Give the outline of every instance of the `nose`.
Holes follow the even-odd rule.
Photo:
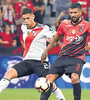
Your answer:
[[[75,13],[72,13],[71,16],[75,16]]]
[[[26,18],[24,21],[26,24],[28,22]]]

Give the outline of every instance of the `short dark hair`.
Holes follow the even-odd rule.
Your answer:
[[[70,6],[71,9],[77,8],[81,10],[82,10],[82,8],[80,4],[81,3],[72,3]]]
[[[26,14],[30,13],[28,14],[33,14],[33,11],[29,8],[24,8],[22,11],[22,15]]]

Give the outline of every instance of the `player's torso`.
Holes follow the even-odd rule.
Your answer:
[[[24,34],[23,32],[23,39],[25,44],[24,59],[28,59],[41,60],[41,55],[46,47],[46,37],[44,35],[45,31],[46,31],[44,27],[45,26],[40,25],[42,26],[39,25],[35,25],[37,26],[35,27],[34,28],[29,30],[27,29],[26,29]]]
[[[86,34],[88,28],[88,23],[85,23],[85,21],[80,22],[79,24],[75,26],[73,24],[71,24],[71,22],[68,24],[65,25],[63,30],[64,30],[64,43],[65,43],[65,45],[68,45],[69,43],[72,43],[74,41],[74,44],[75,44],[80,41],[81,39],[84,39],[84,36],[85,36],[84,34]],[[74,40],[75,40],[75,41]]]
[[[88,23],[83,20],[84,21],[82,21],[75,26],[73,24],[72,25],[70,21],[68,24],[64,24],[63,28],[64,34],[64,39],[61,52],[63,56],[64,55],[77,56],[79,56],[80,53],[83,52],[84,52],[85,45],[87,36],[88,24]],[[77,52],[80,50],[81,52]]]

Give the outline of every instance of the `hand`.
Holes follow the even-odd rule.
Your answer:
[[[47,37],[46,41],[49,43],[50,43],[52,39],[48,37]]]
[[[66,12],[67,11],[62,11],[60,14],[60,16],[65,16]]]
[[[39,9],[38,5],[37,7],[36,5],[34,8],[35,11],[38,11]]]
[[[41,63],[45,62],[44,61],[47,57],[47,53],[48,52],[44,51],[41,57]]]
[[[69,22],[69,20],[65,19],[62,21],[68,24]]]

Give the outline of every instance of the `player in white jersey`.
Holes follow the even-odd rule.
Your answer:
[[[0,84],[0,92],[1,92],[6,88],[7,88],[9,84],[11,79],[24,76],[29,75],[33,74],[31,73],[35,73],[40,77],[44,77],[46,76],[48,72],[50,67],[49,65],[48,58],[46,60],[42,65],[41,62],[41,55],[46,47],[46,41],[47,37],[52,38],[54,34],[54,31],[50,29],[47,25],[43,25],[35,22],[34,19],[35,17],[31,9],[27,8],[23,9],[22,13],[22,17],[24,21],[25,25],[24,23],[21,28],[23,32],[23,38],[25,46],[24,56],[22,61],[19,63],[13,66],[10,70],[6,72],[3,78],[1,79]],[[56,96],[58,100],[65,100],[65,99],[60,89],[58,88],[54,85],[53,84],[53,89]],[[46,93],[42,93],[41,96],[40,100],[48,100],[49,95],[51,94],[52,86],[51,84],[50,90]]]

